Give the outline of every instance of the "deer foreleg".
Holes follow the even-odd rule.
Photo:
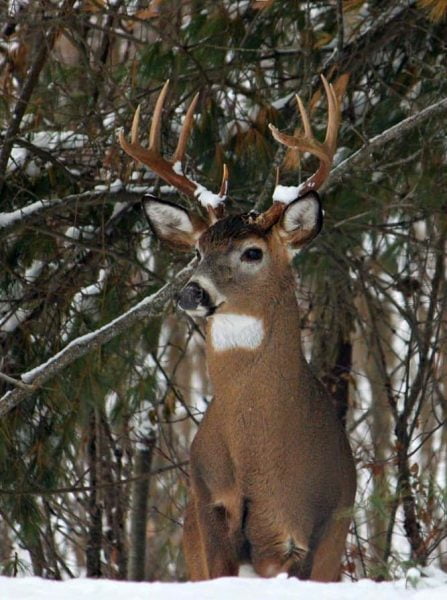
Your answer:
[[[187,569],[189,574],[189,578],[193,581],[198,581],[208,579],[207,569],[203,545],[201,537],[195,504],[192,499],[188,504],[185,512],[183,534],[183,548]]]
[[[207,575],[209,579],[225,576],[237,576],[239,567],[235,542],[232,535],[230,534],[227,510],[222,506],[203,504],[198,511],[198,517],[204,552],[207,571]]]
[[[191,580],[196,581],[225,576],[234,576],[238,574],[239,564],[237,557],[236,544],[229,530],[227,512],[224,507],[212,505],[208,503],[197,506],[192,499],[186,508],[183,537],[183,547],[187,566]]]

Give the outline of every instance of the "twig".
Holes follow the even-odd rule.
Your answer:
[[[0,152],[0,194],[4,186],[6,169],[12,148],[14,139],[18,132],[24,115],[34,90],[38,82],[40,74],[45,64],[49,52],[53,46],[56,38],[57,30],[56,26],[53,26],[48,33],[44,29],[40,32],[35,44],[36,53],[33,62],[30,67],[25,81],[14,109],[11,121],[7,129],[3,143],[3,147]],[[74,4],[74,0],[68,0],[62,8],[63,12]]]
[[[102,200],[103,198],[110,197],[112,201],[120,201],[137,202],[141,200],[143,193],[123,190],[95,190],[81,193],[68,195],[62,198],[46,199],[42,199],[10,212],[0,213],[0,237],[7,235],[15,228],[23,226],[57,210],[68,208],[72,206],[84,205],[89,202]]]
[[[91,485],[80,486],[75,485],[48,489],[17,489],[9,490],[0,488],[0,495],[11,496],[26,495],[49,496],[47,495],[70,493],[80,493],[92,491]],[[146,479],[177,469],[181,469],[189,464],[187,460],[158,468],[144,474],[114,481],[101,482],[96,484],[96,489],[105,489],[117,486],[125,486],[132,483]]]
[[[187,281],[193,270],[194,260],[177,273],[173,280],[163,286],[160,290],[144,299],[128,311],[97,330],[74,339],[58,353],[44,363],[29,371],[22,374],[21,378],[24,383],[33,385],[33,391],[41,388],[46,382],[59,373],[78,358],[98,348],[129,328],[134,324],[144,319],[158,315],[164,308],[166,304],[172,297]],[[7,392],[0,400],[0,417],[4,416],[30,394],[32,390],[17,388]]]
[[[34,391],[34,386],[21,382],[23,381],[17,380],[2,372],[0,372],[0,379],[1,379],[7,383],[13,385],[18,388],[31,392]]]
[[[339,57],[341,57],[343,51],[344,45],[344,25],[343,4],[343,0],[337,0],[336,8],[337,22],[337,52]]]
[[[367,159],[372,152],[397,139],[418,126],[425,121],[447,111],[447,97],[438,102],[427,107],[403,120],[381,133],[373,137],[361,148],[334,168],[331,172],[324,188],[331,187],[341,182],[344,176],[353,170],[357,166]]]

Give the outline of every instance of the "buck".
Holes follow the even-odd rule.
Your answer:
[[[354,463],[349,444],[326,389],[314,376],[303,354],[300,341],[300,321],[291,259],[319,233],[322,225],[322,211],[317,191],[329,174],[335,150],[340,118],[340,98],[323,77],[328,104],[328,122],[325,142],[315,140],[303,102],[297,97],[305,133],[291,137],[270,126],[274,137],[281,143],[313,154],[319,158],[318,170],[300,186],[276,186],[271,207],[261,214],[249,213],[224,216],[228,176],[226,168],[219,194],[213,194],[184,174],[182,163],[198,96],[190,104],[172,161],[163,158],[158,147],[161,115],[167,89],[167,81],[156,103],[147,149],[138,143],[139,107],[134,118],[130,143],[121,132],[120,143],[126,153],[146,165],[168,183],[206,207],[206,219],[181,207],[149,196],[144,205],[154,232],[174,248],[197,251],[198,263],[193,276],[179,294],[178,306],[192,316],[206,317],[206,357],[214,395],[195,436],[190,450],[190,497],[185,516],[183,546],[191,580],[237,575],[241,566],[248,565],[260,576],[268,577],[283,573],[303,579],[330,581],[338,579],[356,487]]]

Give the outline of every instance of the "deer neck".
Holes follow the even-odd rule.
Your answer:
[[[275,287],[275,294],[264,298],[235,312],[221,312],[209,318],[207,329],[207,360],[210,377],[216,396],[227,397],[233,394],[247,396],[247,389],[256,389],[265,396],[283,395],[289,386],[295,387],[300,374],[308,368],[302,352],[300,336],[300,321],[293,280],[292,275],[279,290]]]

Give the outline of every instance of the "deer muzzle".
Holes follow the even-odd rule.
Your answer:
[[[196,282],[190,282],[180,291],[177,302],[179,307],[187,312],[200,313],[206,316],[213,312],[213,307],[209,293]]]

